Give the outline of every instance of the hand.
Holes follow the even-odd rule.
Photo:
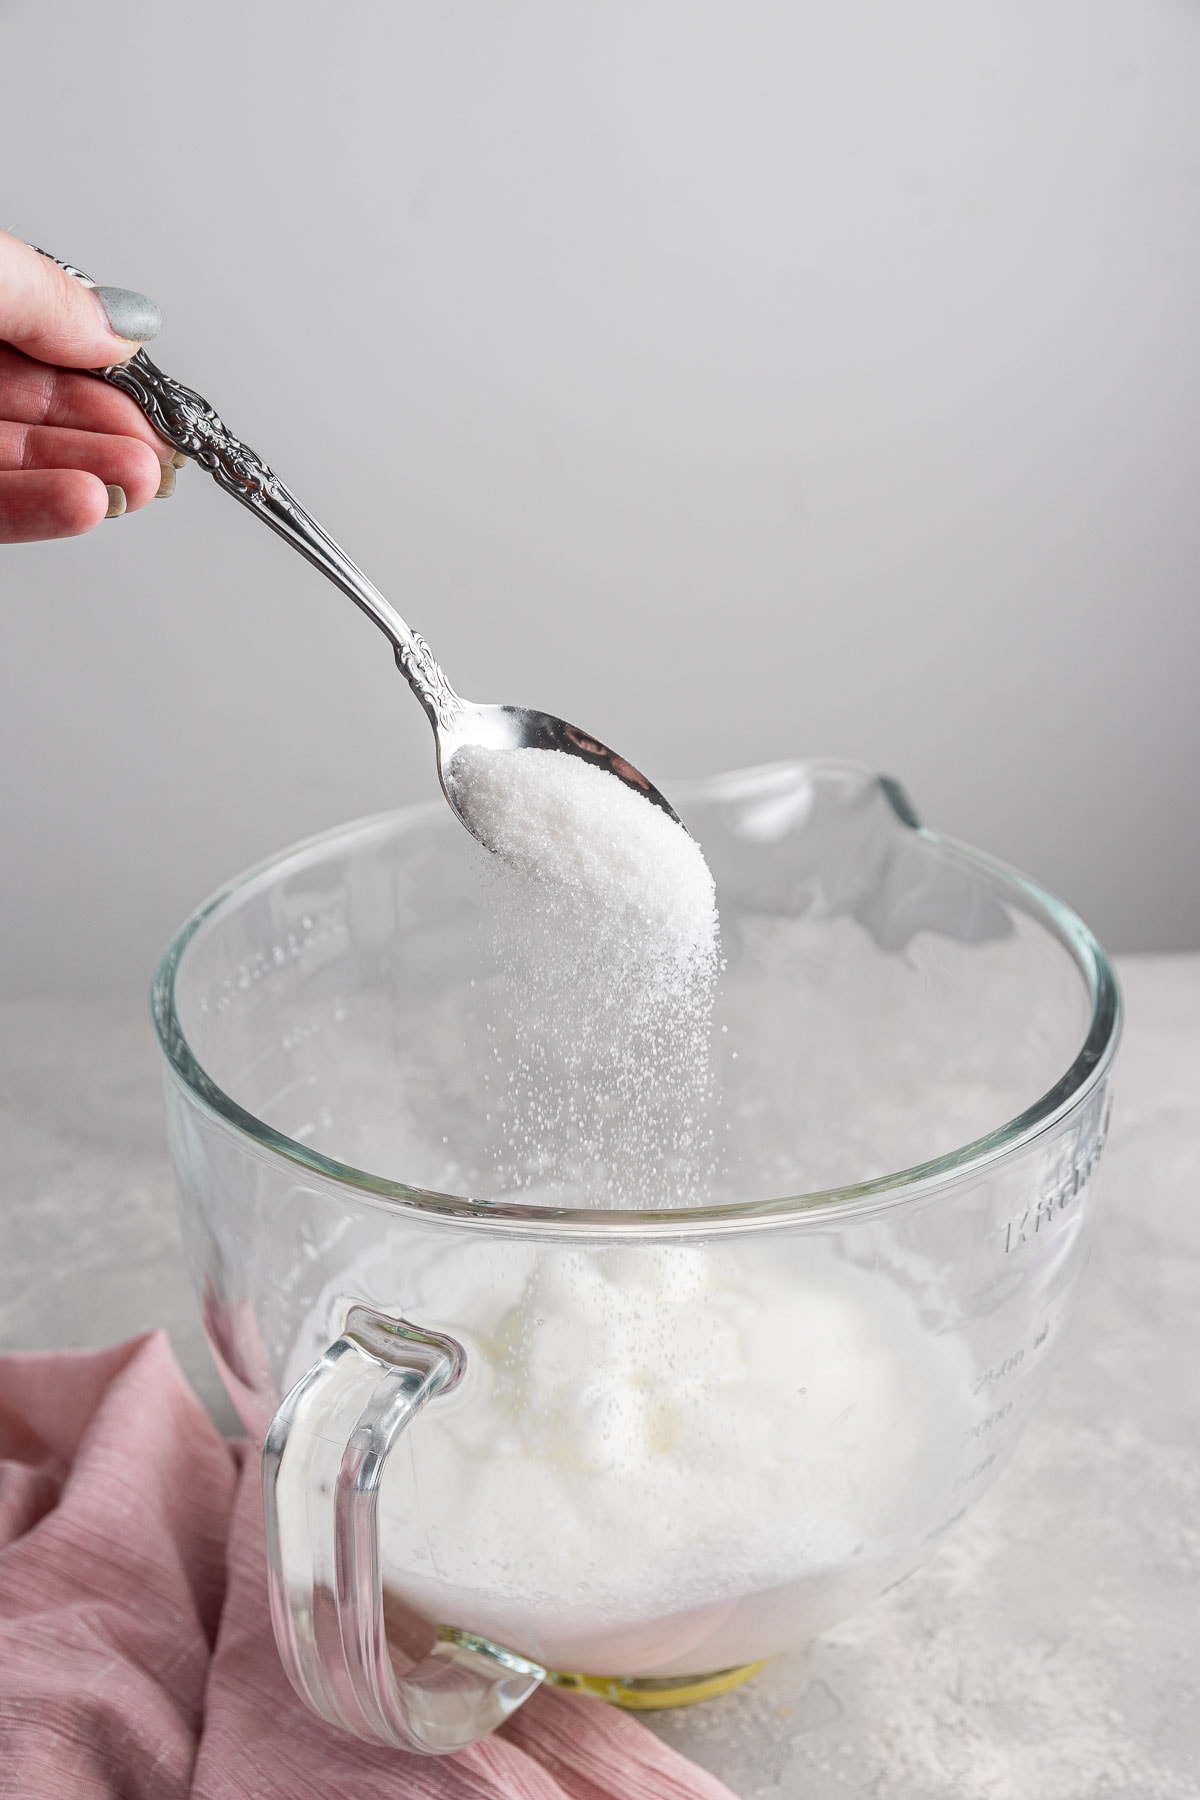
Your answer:
[[[68,537],[89,531],[104,519],[137,509],[174,489],[172,448],[159,438],[131,399],[90,376],[72,371],[99,368],[127,360],[159,329],[158,311],[145,297],[117,289],[91,288],[12,236],[0,232],[0,543]],[[120,328],[139,335],[118,336]]]

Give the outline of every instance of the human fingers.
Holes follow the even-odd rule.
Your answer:
[[[150,446],[127,437],[43,426],[28,426],[0,421],[0,471],[81,471],[96,477],[103,484],[122,488],[128,511],[138,510],[161,492],[169,492],[174,485],[174,469],[165,468]]]
[[[129,290],[90,286],[62,270],[53,261],[7,233],[0,233],[0,338],[42,362],[72,368],[100,368],[129,359],[140,345],[157,334],[162,319],[152,301]]]
[[[91,530],[113,511],[114,515],[120,510],[120,490],[110,497],[106,485],[93,474],[71,469],[0,471],[0,543],[21,543],[76,536]]]
[[[0,416],[18,424],[59,426],[132,437],[149,445],[163,463],[172,459],[172,447],[154,431],[136,403],[126,395],[87,374],[57,369],[35,360],[6,345],[0,344]]]

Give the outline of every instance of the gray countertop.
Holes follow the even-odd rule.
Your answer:
[[[1200,956],[1123,959],[1129,1025],[1117,1067],[1115,1121],[1101,1174],[1096,1248],[1079,1311],[1048,1397],[1000,1482],[924,1568],[862,1615],[801,1652],[777,1659],[746,1688],[702,1707],[650,1716],[654,1730],[753,1800],[1197,1800],[1200,1795],[1200,1376]],[[156,1057],[148,1021],[138,1008],[41,1001],[0,1005],[0,1142],[6,1181],[0,1228],[0,1347],[97,1345],[165,1324],[185,1370],[224,1426],[235,1424],[206,1348],[183,1264],[161,1131]]]

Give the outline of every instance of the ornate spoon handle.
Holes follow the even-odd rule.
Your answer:
[[[209,471],[218,485],[238,500],[330,579],[373,620],[394,646],[397,663],[436,728],[450,728],[465,709],[424,639],[410,627],[330,535],[320,526],[261,458],[230,432],[212,406],[200,395],[162,372],[141,348],[128,362],[88,372],[130,395],[165,441]],[[72,276],[89,281],[80,269],[49,257]]]

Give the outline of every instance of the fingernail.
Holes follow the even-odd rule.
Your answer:
[[[169,497],[175,492],[176,478],[176,470],[172,463],[168,463],[162,467],[162,474],[159,486],[154,497],[159,498]]]
[[[189,459],[183,452],[176,451],[172,456],[170,460],[175,469],[181,469],[186,466]]]
[[[97,299],[109,327],[117,336],[140,343],[152,340],[161,329],[162,319],[158,306],[146,296],[134,291],[112,286],[98,286],[91,290]]]
[[[121,517],[127,510],[127,499],[124,491],[119,485],[106,484],[109,504],[105,515],[106,519]]]

